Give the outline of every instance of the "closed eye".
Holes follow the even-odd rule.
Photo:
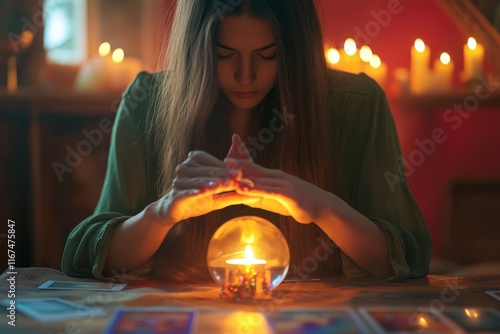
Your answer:
[[[276,53],[275,55],[269,56],[260,55],[260,57],[264,60],[268,61],[272,61],[276,60],[277,56]]]
[[[232,53],[231,54],[223,55],[216,54],[217,59],[221,60],[228,59],[229,59],[234,55],[236,54]]]

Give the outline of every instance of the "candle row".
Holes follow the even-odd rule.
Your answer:
[[[450,91],[453,85],[454,63],[448,53],[444,52],[441,54],[440,59],[435,61],[433,65],[433,69],[430,68],[430,48],[426,46],[422,39],[417,39],[414,44],[411,50],[410,81],[410,92],[417,95],[430,92],[443,92]],[[464,69],[461,75],[461,80],[466,83],[476,80],[483,73],[484,48],[481,44],[476,42],[474,38],[470,37],[463,49]]]
[[[359,73],[364,72],[375,80],[381,85],[384,85],[386,81],[388,72],[386,63],[382,62],[379,56],[373,53],[370,47],[365,45],[358,49],[354,39],[348,38],[344,44],[344,48],[340,50],[333,48],[328,49],[326,53],[326,57],[330,66],[333,68],[344,71],[354,73]]]
[[[98,52],[99,55],[85,62],[80,69],[75,84],[75,89],[79,91],[123,91],[143,68],[143,64],[139,59],[130,57],[126,58],[123,49],[117,48],[111,54],[111,46],[107,41],[100,45]]]
[[[411,93],[417,95],[433,92],[446,92],[451,90],[453,86],[453,77],[455,69],[455,65],[449,53],[444,52],[434,62],[431,68],[431,50],[419,37],[415,42],[411,50],[411,61],[410,70],[400,69],[395,70],[395,79],[403,85],[408,85]],[[380,59],[367,45],[358,49],[354,40],[350,38],[345,41],[343,50],[333,48],[327,49],[326,56],[330,67],[348,72],[357,73],[363,72],[370,76],[383,86],[387,78],[387,66]],[[464,68],[461,74],[461,80],[466,83],[476,80],[483,73],[484,47],[471,37],[463,48]]]

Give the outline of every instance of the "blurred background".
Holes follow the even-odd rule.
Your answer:
[[[407,181],[430,229],[434,243],[433,272],[457,273],[499,271],[500,247],[500,67],[497,55],[500,51],[500,5],[495,0],[419,0],[319,0],[320,15],[324,29],[325,53],[331,67],[353,72],[364,72],[376,79],[386,92],[399,133]],[[0,257],[0,268],[7,267],[7,238],[9,221],[15,225],[15,266],[44,266],[59,268],[62,251],[67,235],[75,225],[92,213],[100,193],[105,172],[111,126],[123,91],[139,71],[153,71],[161,69],[159,61],[175,0],[0,0],[0,190],[2,221],[0,229]],[[369,47],[371,59],[359,60],[362,46]],[[400,175],[385,175],[389,186],[399,181]],[[419,53],[414,45],[418,38],[425,44],[425,51]],[[448,54],[448,61],[439,62],[443,53]],[[475,47],[467,44],[472,36],[476,42]]]

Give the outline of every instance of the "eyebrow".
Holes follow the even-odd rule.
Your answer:
[[[277,45],[276,44],[274,41],[273,43],[272,43],[268,45],[263,47],[256,50],[254,50],[254,52],[263,51],[271,48]],[[235,49],[228,46],[222,45],[224,44],[216,43],[216,47],[218,47],[233,51],[239,51]]]

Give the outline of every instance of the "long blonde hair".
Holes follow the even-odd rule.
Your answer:
[[[163,195],[170,190],[176,166],[183,162],[190,150],[201,149],[222,159],[229,148],[231,135],[224,112],[224,98],[219,91],[217,79],[217,63],[214,49],[219,22],[227,15],[247,15],[264,20],[271,26],[275,35],[277,47],[278,77],[277,85],[253,112],[254,123],[250,125],[254,130],[263,129],[275,115],[280,115],[282,130],[273,134],[273,140],[255,155],[254,160],[265,167],[279,169],[312,183],[332,193],[335,189],[336,172],[333,163],[334,137],[327,132],[328,103],[327,70],[324,54],[321,27],[317,16],[314,0],[250,0],[230,1],[206,0],[179,0],[177,5],[165,59],[168,69],[164,77],[152,130],[155,134],[157,151],[160,157],[161,178],[160,188]],[[205,255],[208,243],[213,233],[221,224],[219,212],[215,212],[176,224],[167,235],[155,258],[154,273],[159,276],[175,280],[201,279],[208,278]],[[289,217],[280,217],[277,224],[288,240],[291,252],[291,262],[300,265],[319,243],[318,237],[324,240],[326,236],[315,224],[301,225]],[[333,258],[319,264],[317,273],[330,273],[338,269]]]

